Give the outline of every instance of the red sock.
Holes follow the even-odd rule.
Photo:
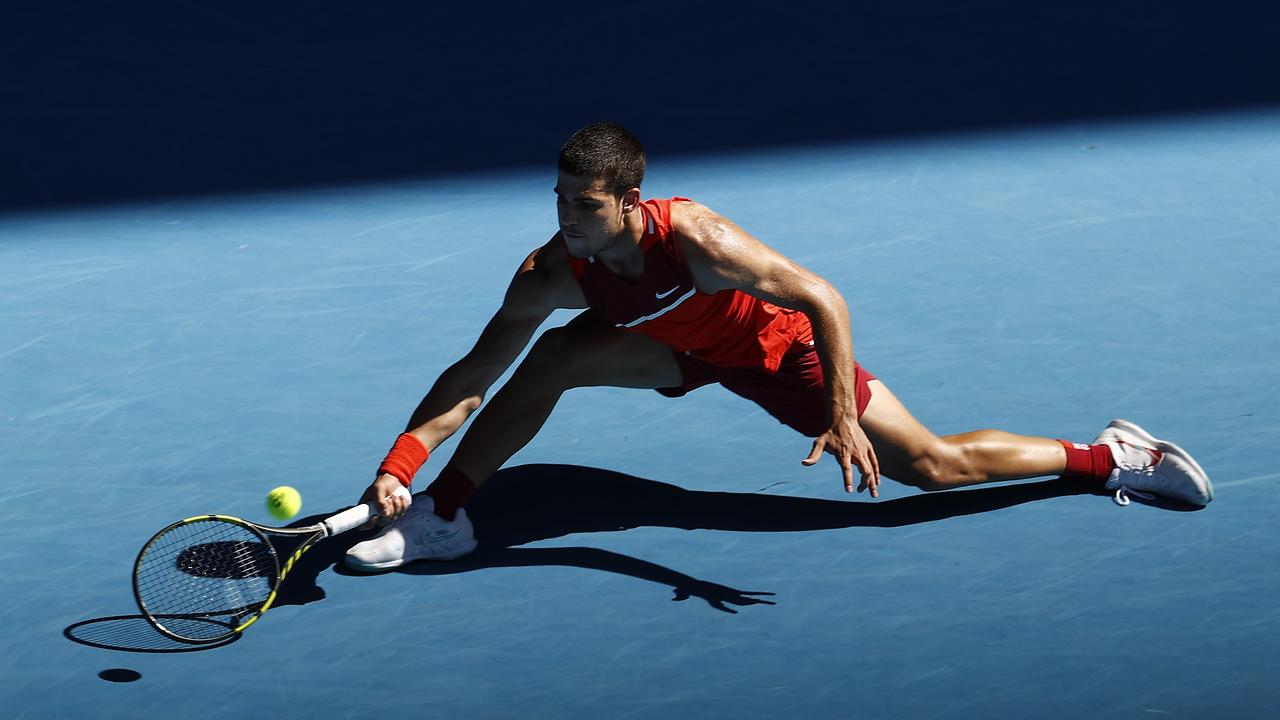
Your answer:
[[[433,498],[435,506],[435,514],[444,519],[450,521],[454,520],[457,510],[465,505],[475,493],[476,487],[464,473],[450,466],[446,466],[434,482],[430,484],[426,490],[426,494]]]
[[[1104,445],[1091,445],[1079,444],[1059,439],[1066,451],[1067,467],[1062,476],[1076,479],[1089,478],[1103,480],[1107,479],[1115,466],[1113,457],[1108,447]]]

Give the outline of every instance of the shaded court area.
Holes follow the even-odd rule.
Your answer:
[[[305,557],[274,609],[237,641],[206,651],[174,652],[139,625],[128,586],[134,554],[151,534],[174,519],[215,511],[268,523],[262,497],[277,484],[301,489],[305,523],[354,502],[405,419],[440,371],[469,348],[521,259],[555,230],[554,171],[485,172],[417,182],[177,200],[0,216],[0,455],[5,467],[0,584],[10,631],[0,703],[7,717],[278,715],[621,718],[888,717],[1268,717],[1278,700],[1275,445],[1280,439],[1276,251],[1280,113],[1260,111],[732,154],[666,158],[654,147],[646,196],[693,196],[836,284],[851,305],[856,355],[937,433],[988,427],[1088,442],[1115,416],[1131,419],[1191,450],[1216,483],[1217,499],[1198,513],[1115,504],[1090,488],[1055,479],[928,495],[887,482],[881,500],[845,495],[834,463],[802,468],[811,444],[744,401],[714,386],[674,401],[646,391],[584,389],[568,393],[542,433],[482,490],[471,507],[482,546],[467,560],[360,577],[333,566],[357,535],[327,541]],[[438,451],[423,475],[442,466],[457,438]]]
[[[1268,106],[1280,101],[1280,87],[1266,79],[1280,72],[1275,39],[1280,9],[1254,0],[1219,0],[1211,6],[1192,0],[1083,0],[1031,3],[1009,0],[857,2],[734,0],[651,0],[622,18],[607,7],[472,3],[365,5],[319,0],[305,6],[177,1],[160,4],[29,4],[4,8],[0,98],[0,197],[0,210],[375,181],[514,167],[541,167],[571,131],[594,119],[617,120],[664,154],[804,146],[927,133]]]

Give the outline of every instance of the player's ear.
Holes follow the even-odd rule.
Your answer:
[[[622,208],[624,213],[628,213],[634,211],[639,204],[641,199],[639,188],[632,188],[622,195]]]

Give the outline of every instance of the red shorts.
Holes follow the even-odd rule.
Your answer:
[[[819,357],[814,347],[806,343],[798,343],[784,356],[776,374],[762,368],[718,367],[681,352],[673,353],[682,372],[683,384],[679,387],[657,389],[659,393],[669,397],[679,397],[701,386],[717,382],[734,393],[754,402],[782,423],[809,437],[816,437],[829,429],[828,408],[824,390],[824,376]],[[873,374],[855,363],[855,394],[858,417],[862,416],[871,398],[868,382],[875,379]]]

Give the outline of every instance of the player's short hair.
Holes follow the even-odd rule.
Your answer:
[[[560,152],[558,166],[560,170],[572,175],[604,180],[609,191],[619,198],[632,188],[639,188],[644,178],[646,163],[645,152],[639,140],[631,133],[620,125],[609,122],[595,122],[575,132],[563,146]]]

